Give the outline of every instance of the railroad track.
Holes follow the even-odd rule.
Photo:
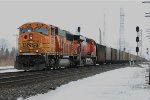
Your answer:
[[[0,100],[15,100],[20,97],[21,97],[25,98],[33,95],[46,93],[51,90],[55,90],[58,87],[64,84],[67,84],[68,82],[75,81],[91,76],[96,75],[94,74],[99,74],[103,72],[109,71],[114,69],[126,67],[127,66],[121,65],[102,65],[100,66],[91,66],[87,67],[71,68],[61,69],[46,71],[32,72],[28,72],[8,73],[4,73],[0,75]]]
[[[61,78],[73,76],[80,75],[78,74],[83,75],[81,74],[86,75],[84,74],[91,72],[89,73],[93,73],[97,74],[101,71],[104,72],[102,71],[107,71],[115,68],[113,67],[115,66],[109,65],[106,66],[108,67],[104,66],[99,66],[101,67],[97,66],[83,67],[76,68],[60,69],[47,71],[27,72],[14,72],[4,73],[0,73],[0,88],[10,87],[17,86],[22,86],[31,84],[35,84],[39,82],[41,82],[47,80],[53,80],[51,81],[57,80],[61,80]],[[97,73],[94,71],[97,70]]]

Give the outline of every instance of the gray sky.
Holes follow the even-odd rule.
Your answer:
[[[144,13],[149,11],[150,5],[150,4],[144,4],[143,5],[141,1],[105,1],[52,1],[0,1],[0,28],[1,26],[0,33],[0,38],[4,38],[8,40],[11,46],[15,45],[16,41],[14,34],[18,34],[18,30],[17,28],[21,25],[27,22],[43,22],[45,23],[54,25],[66,30],[71,31],[69,32],[75,33],[76,30],[79,25],[81,28],[81,34],[84,36],[92,38],[98,42],[99,42],[99,28],[98,30],[99,26],[103,32],[104,22],[104,11],[105,9],[106,21],[106,31],[105,35],[106,39],[106,45],[116,48],[120,47],[118,46],[119,39],[120,17],[120,8],[124,8],[125,16],[124,32],[125,34],[126,48],[131,52],[135,51],[136,44],[135,40],[136,34],[135,28],[138,24],[143,30],[143,45],[144,43],[143,49],[145,50],[148,46],[150,49],[149,43],[146,37],[147,33],[145,33],[145,28],[149,28],[150,24],[147,23],[150,21],[150,18],[146,18],[144,17]]]

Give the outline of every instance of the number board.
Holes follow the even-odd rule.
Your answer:
[[[36,47],[39,47],[39,44],[37,42],[29,41],[24,43],[23,42],[23,47],[26,48],[32,49]]]

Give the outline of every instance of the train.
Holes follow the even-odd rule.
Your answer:
[[[22,70],[34,70],[53,69],[57,69],[61,67],[67,68],[70,67],[74,67],[90,65],[112,64],[125,63],[129,62],[131,60],[135,62],[137,58],[140,59],[145,59],[138,56],[138,57],[132,54],[112,48],[107,46],[101,45],[95,42],[94,39],[88,38],[84,36],[78,34],[78,35],[62,29],[53,25],[43,23],[39,22],[30,22],[22,25],[17,29],[19,29],[18,44],[18,51],[17,53],[14,67],[17,69]]]

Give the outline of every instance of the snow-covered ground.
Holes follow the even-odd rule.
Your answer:
[[[0,73],[10,72],[14,72],[21,71],[23,70],[18,70],[13,67],[15,66],[3,66],[5,67],[0,67]]]
[[[114,70],[103,73],[87,78],[73,82],[70,82],[70,83],[57,88],[57,89],[44,94],[40,94],[32,97],[27,98],[26,100],[149,100],[150,98],[150,86],[147,85],[146,77],[146,67],[147,69],[148,65],[142,65],[142,67],[128,67]],[[22,100],[22,98],[18,98],[18,100]]]
[[[2,66],[1,65],[0,70],[9,69],[13,69],[15,67],[13,66]]]

